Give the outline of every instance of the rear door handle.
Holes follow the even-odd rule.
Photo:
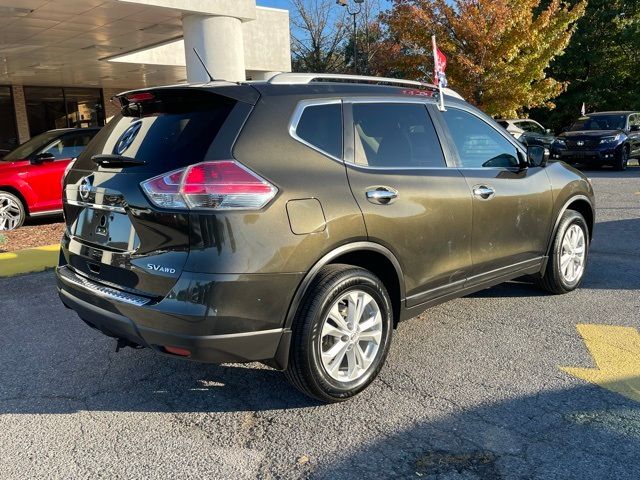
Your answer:
[[[398,196],[398,191],[389,187],[381,186],[376,187],[370,187],[366,192],[366,196],[369,202],[376,204],[387,205],[393,203]]]
[[[473,187],[473,195],[484,200],[488,200],[495,196],[495,191],[493,188],[483,185],[477,185]]]

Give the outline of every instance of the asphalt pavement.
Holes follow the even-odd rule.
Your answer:
[[[369,479],[400,478],[456,479],[640,479],[640,403],[567,374],[561,367],[594,367],[594,361],[575,325],[586,324],[640,327],[640,167],[630,167],[626,172],[588,171],[597,193],[597,225],[584,287],[566,296],[549,296],[526,283],[512,282],[431,309],[421,316],[405,323],[396,331],[388,361],[378,380],[351,402],[329,406],[313,403],[290,386],[281,373],[258,364],[211,366],[160,357],[147,350],[126,349],[115,354],[115,342],[90,329],[58,301],[52,272],[0,280],[0,479],[61,478]]]

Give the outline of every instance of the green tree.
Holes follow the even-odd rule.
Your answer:
[[[391,72],[412,78],[421,78],[433,70],[430,35],[435,34],[441,49],[449,58],[448,74],[450,85],[468,100],[492,115],[508,117],[520,114],[526,109],[544,105],[552,106],[551,100],[566,88],[566,84],[548,76],[546,71],[551,61],[565,49],[574,30],[575,23],[584,13],[586,0],[579,0],[572,7],[560,0],[550,0],[542,9],[539,0],[394,0],[392,10],[383,16],[388,32],[386,61]]]
[[[555,100],[556,108],[539,108],[531,111],[531,116],[557,130],[569,125],[579,116],[582,104],[585,103],[588,111],[623,110],[640,110],[640,0],[589,0],[585,15],[577,22],[577,28],[565,53],[553,62],[549,71],[552,76],[560,81],[568,83],[568,89]]]

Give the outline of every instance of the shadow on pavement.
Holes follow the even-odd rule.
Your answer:
[[[588,178],[600,178],[604,179],[619,178],[637,178],[640,173],[640,165],[638,165],[638,160],[630,160],[628,167],[625,171],[619,171],[607,166],[601,168],[590,166],[577,166],[576,168],[584,173]]]
[[[580,289],[640,290],[640,250],[635,239],[640,238],[640,218],[629,219],[601,222],[596,223],[594,238],[591,247],[586,275]],[[545,296],[545,292],[535,286],[533,282],[525,279],[506,283],[469,295],[473,298],[504,297],[530,297]]]
[[[397,434],[375,440],[372,444],[351,453],[345,452],[338,462],[323,467],[314,474],[313,479],[350,479],[405,478],[498,480],[505,479],[612,479],[619,480],[640,478],[640,465],[637,454],[640,449],[640,407],[631,401],[596,387],[584,386],[504,401],[500,401],[470,409],[457,408],[455,413],[431,419],[417,418],[415,425]]]

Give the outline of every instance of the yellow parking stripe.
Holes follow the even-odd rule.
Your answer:
[[[563,370],[571,375],[622,395],[633,400],[640,402],[640,333],[635,328],[617,326],[580,324],[577,328],[591,354],[597,368],[574,368],[564,367]]]
[[[36,248],[20,250],[16,252],[0,253],[0,277],[7,277],[22,274],[41,271],[48,268],[52,268],[57,265],[60,245],[56,244]]]

